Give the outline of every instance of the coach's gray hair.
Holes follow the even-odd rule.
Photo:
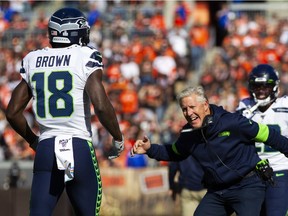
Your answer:
[[[178,94],[176,98],[177,98],[178,103],[180,103],[181,99],[185,97],[189,96],[193,94],[196,94],[197,95],[197,99],[199,102],[203,102],[208,101],[208,99],[202,86],[198,86],[194,87],[189,87],[183,90]]]

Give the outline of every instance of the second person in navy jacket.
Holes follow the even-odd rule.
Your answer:
[[[142,140],[137,140],[131,151],[131,155],[138,154],[146,154],[151,158],[163,161],[180,161],[185,159],[191,155],[200,163],[204,171],[203,181],[208,191],[197,208],[194,215],[199,216],[210,216],[229,215],[233,212],[241,216],[252,216],[259,215],[261,206],[264,199],[266,184],[263,180],[272,180],[262,176],[263,173],[256,169],[260,164],[264,165],[264,172],[269,171],[267,161],[261,161],[256,151],[255,145],[255,141],[262,142],[278,150],[288,156],[288,139],[269,126],[257,123],[244,117],[237,113],[231,113],[218,106],[209,103],[203,88],[199,86],[197,87],[190,87],[180,92],[177,98],[187,123],[183,128],[176,142],[172,145],[167,145],[151,144],[150,140],[146,137]]]

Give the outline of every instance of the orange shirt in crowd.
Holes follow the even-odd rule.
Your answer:
[[[164,18],[162,14],[161,13],[157,13],[151,18],[150,22],[150,26],[154,29],[161,30],[159,31],[165,32],[166,30],[166,26]]]
[[[270,64],[271,62],[275,63],[280,62],[280,56],[277,55],[279,54],[277,54],[275,49],[267,49],[260,51],[258,56],[259,62],[266,64]]]
[[[132,114],[137,112],[138,110],[138,96],[136,91],[129,89],[125,89],[127,90],[124,90],[120,93],[119,100],[122,106],[122,113],[128,114]]]
[[[247,73],[247,75],[250,73],[253,68],[253,65],[251,63],[251,61],[250,63],[247,59],[247,61],[243,61],[241,64],[241,66]]]
[[[11,90],[8,85],[4,84],[1,84],[0,87],[0,101],[1,103],[4,107],[5,108],[7,107],[11,97]]]
[[[191,44],[192,46],[196,46],[203,47],[203,48],[207,47],[209,40],[209,31],[207,26],[201,25],[197,26],[197,25],[192,27],[189,33],[191,38]]]
[[[8,22],[2,17],[0,17],[0,36],[2,36],[7,29],[8,29],[10,25],[9,26],[9,22]]]
[[[155,51],[152,46],[148,45],[144,46],[142,51],[143,55],[143,56],[147,61],[147,59],[151,61],[153,61],[155,58],[157,56]],[[141,62],[142,63],[144,59],[142,59]]]
[[[120,65],[119,63],[115,63],[111,65],[107,68],[107,75],[109,79],[109,80],[114,81],[118,81],[121,77]]]

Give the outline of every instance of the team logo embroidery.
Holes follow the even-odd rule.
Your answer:
[[[218,135],[218,137],[229,136],[230,136],[230,131],[222,131],[224,132],[220,132]]]

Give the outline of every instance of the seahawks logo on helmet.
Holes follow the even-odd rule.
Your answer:
[[[81,19],[77,21],[77,23],[79,26],[79,28],[89,28],[88,23],[85,19]]]

